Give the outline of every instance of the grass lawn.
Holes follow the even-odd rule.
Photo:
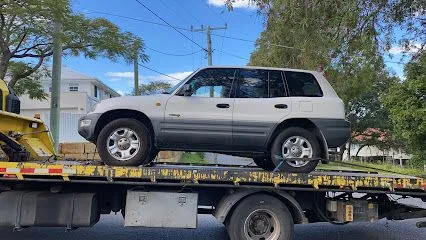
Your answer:
[[[426,172],[421,169],[412,168],[406,167],[402,168],[399,166],[394,165],[385,163],[381,164],[382,163],[368,163],[356,161],[352,161],[347,163],[337,162],[331,162],[328,164],[319,164],[317,169],[330,170],[348,170],[352,169],[353,170],[370,171],[374,172],[387,173],[392,172],[405,175],[416,176],[426,178]]]
[[[179,161],[181,163],[198,164],[208,164],[208,163],[204,158],[204,154],[202,153],[192,153],[184,152]]]

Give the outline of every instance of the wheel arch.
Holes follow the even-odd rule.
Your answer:
[[[96,140],[98,136],[103,127],[108,123],[114,120],[122,118],[130,118],[138,120],[146,126],[150,132],[150,134],[153,141],[155,137],[154,129],[151,120],[145,114],[141,112],[136,110],[124,109],[115,109],[106,112],[101,115],[96,124],[94,135]]]
[[[239,190],[228,194],[223,197],[216,206],[213,215],[217,220],[223,223],[230,217],[233,211],[239,203],[248,197],[260,193],[269,195],[275,197],[284,203],[288,208],[292,216],[294,223],[308,223],[308,221],[304,214],[302,209],[299,203],[288,193],[284,191],[278,191],[256,190]]]
[[[316,126],[314,122],[307,118],[290,118],[292,119],[287,119],[281,122],[280,124],[276,125],[274,129],[270,135],[267,142],[266,149],[269,151],[273,142],[277,136],[283,129],[291,127],[300,127],[308,130],[313,132],[319,143],[321,148],[321,154],[320,154],[322,159],[329,159],[328,148],[327,142],[323,134],[318,126]]]

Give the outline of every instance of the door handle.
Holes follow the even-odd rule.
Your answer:
[[[287,109],[288,107],[288,105],[286,104],[277,104],[276,103],[275,108],[283,109]]]
[[[180,117],[182,115],[178,114],[169,114],[169,116],[174,117]]]
[[[217,104],[216,107],[219,108],[228,108],[231,106],[228,104],[220,103],[222,104]]]

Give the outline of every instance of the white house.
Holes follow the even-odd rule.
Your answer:
[[[396,149],[390,148],[392,149],[383,150],[375,146],[364,146],[361,150],[359,144],[351,144],[350,155],[351,158],[358,158],[362,160],[380,159],[390,161],[394,164],[398,164],[402,166],[410,160],[412,156],[401,149]],[[349,158],[348,155],[348,151],[346,150],[343,155],[343,160],[348,162]]]
[[[106,85],[101,81],[94,77],[83,74],[66,67],[62,67],[61,74],[61,83],[60,106],[61,113],[60,126],[60,142],[66,142],[83,141],[84,139],[78,135],[77,131],[78,127],[78,120],[81,116],[90,111],[95,104],[101,100],[121,96],[116,91]],[[36,113],[40,114],[42,120],[49,124],[50,116],[50,97],[43,101],[31,99],[27,96],[21,96],[21,115],[32,117]],[[42,85],[46,93],[50,93],[51,89],[51,78],[41,79]]]

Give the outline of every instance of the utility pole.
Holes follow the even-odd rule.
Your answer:
[[[62,26],[60,22],[54,22],[53,45],[53,51],[52,74],[52,85],[51,96],[50,119],[50,130],[52,134],[55,150],[58,153],[59,139],[60,110],[61,74],[61,68],[62,46],[61,34],[62,32]]]
[[[220,30],[227,29],[227,24],[225,23],[226,24],[222,27],[211,27],[209,24],[206,29],[202,24],[200,29],[194,29],[192,25],[191,27],[191,31],[194,32],[202,32],[206,31],[207,37],[207,47],[206,52],[207,50],[208,65],[211,66],[212,64],[212,50],[211,31],[214,30]],[[211,86],[210,89],[210,94],[209,92],[210,97],[213,97],[214,95],[214,86]],[[217,153],[214,153],[214,163],[217,164],[219,163],[217,161],[218,155]]]
[[[194,29],[191,25],[191,31],[194,32],[203,32],[205,31],[207,35],[207,50],[206,48],[208,60],[208,65],[211,66],[212,64],[212,48],[211,35],[211,31],[216,30],[220,30],[227,29],[227,24],[225,23],[226,24],[222,27],[215,27],[207,26],[207,28],[204,28],[203,24],[200,29]]]
[[[138,54],[137,50],[136,50],[134,58],[134,93],[135,95],[139,95],[139,86],[138,69],[139,65],[138,64]]]

